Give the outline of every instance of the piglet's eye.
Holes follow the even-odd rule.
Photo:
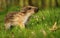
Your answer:
[[[29,11],[31,8],[28,8]]]

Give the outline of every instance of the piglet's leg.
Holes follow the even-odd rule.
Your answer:
[[[5,23],[5,30],[10,29],[11,24],[9,23]]]
[[[21,29],[25,29],[25,24],[21,23],[19,23],[20,30]]]

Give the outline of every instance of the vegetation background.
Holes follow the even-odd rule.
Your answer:
[[[60,38],[60,0],[0,0],[0,38]],[[28,22],[26,28],[27,29],[22,30],[21,31],[19,27],[14,27],[13,29],[9,30],[5,31],[7,30],[4,30],[4,19],[6,14],[11,11],[19,11],[20,9],[21,8],[25,6],[29,6],[28,5],[39,7],[40,10],[39,10],[37,14],[32,15],[32,16]]]

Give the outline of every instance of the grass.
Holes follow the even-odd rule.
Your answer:
[[[4,30],[4,18],[6,14],[6,12],[4,11],[3,12],[0,12],[0,38],[60,38],[60,8],[52,8],[52,9],[39,10],[39,12],[31,16],[30,20],[28,21],[28,23],[27,22],[26,29],[22,30],[19,29],[19,27],[15,27],[13,29],[10,30],[7,30],[8,31]],[[11,11],[11,10],[10,11]],[[55,27],[54,27],[55,26]],[[54,28],[53,27],[54,27]]]

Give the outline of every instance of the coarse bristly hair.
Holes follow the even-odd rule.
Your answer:
[[[33,6],[27,6],[25,7],[24,7],[20,10],[22,11],[16,12],[12,12],[7,14],[5,18],[5,29],[8,29],[12,26],[18,26],[22,29],[25,28],[25,25],[30,16],[38,11],[38,8]]]

